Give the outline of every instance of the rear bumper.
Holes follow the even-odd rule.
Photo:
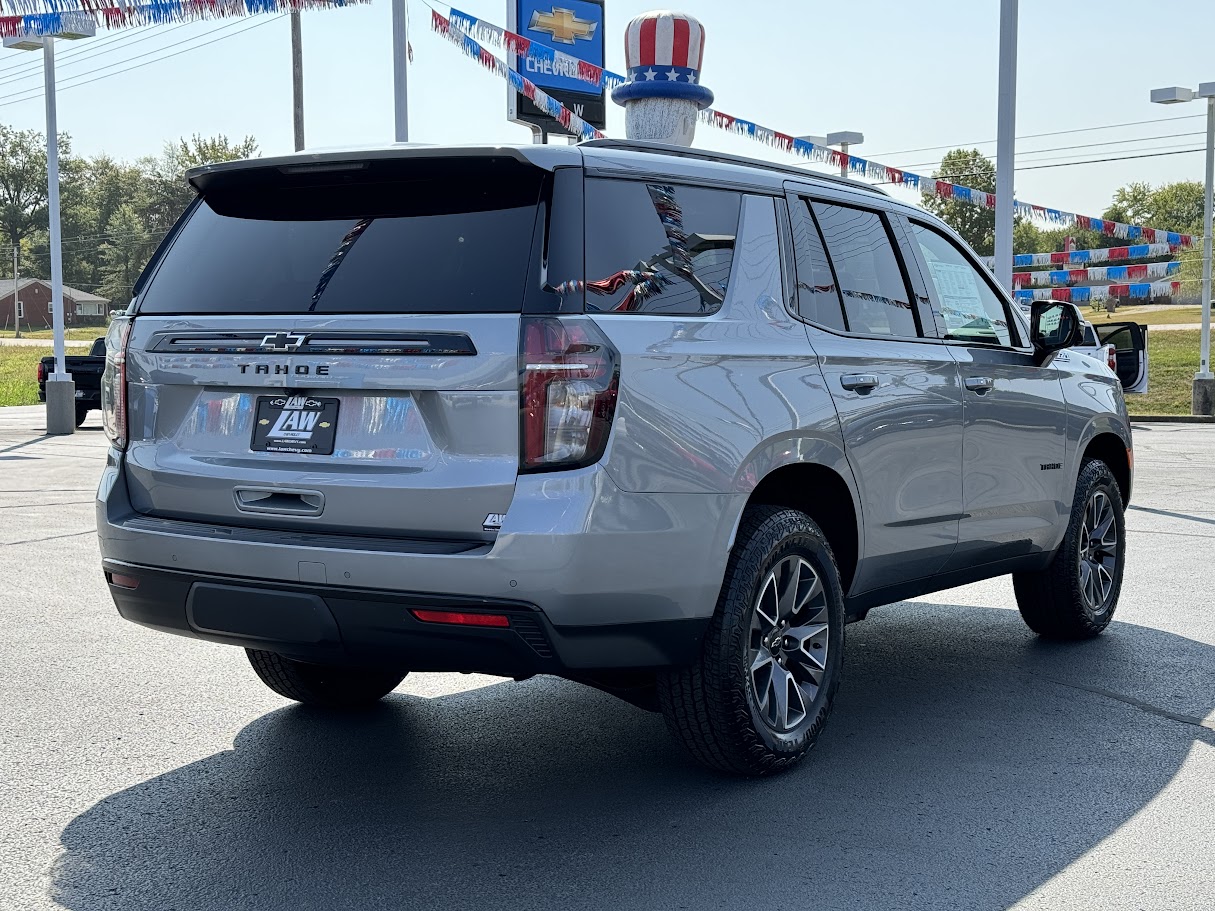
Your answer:
[[[328,586],[253,583],[222,576],[160,570],[108,560],[102,563],[114,602],[123,618],[156,630],[219,643],[272,651],[305,661],[421,671],[463,671],[519,677],[542,673],[568,676],[608,669],[640,669],[676,666],[694,659],[708,619],[558,628],[539,609],[524,602],[449,595],[374,591]],[[417,620],[410,609],[422,609],[505,615],[510,625],[506,628],[445,625]],[[115,574],[124,584],[114,584]]]
[[[248,629],[235,636],[218,635],[190,623],[185,612],[192,588],[199,583],[229,585],[258,592],[306,593],[320,599],[338,631],[311,645],[296,635],[285,635],[287,645],[320,649],[325,654],[368,661],[382,638],[388,651],[422,669],[471,670],[517,673],[666,666],[690,660],[720,592],[733,528],[746,496],[693,494],[637,494],[621,492],[600,468],[520,477],[496,542],[463,549],[308,533],[260,531],[140,516],[130,507],[118,453],[112,452],[98,491],[97,524],[103,560],[155,578],[134,593],[110,587],[121,613],[131,620],[173,632],[248,646]],[[519,651],[515,632],[509,661],[469,657],[476,650],[502,652],[501,634],[416,626],[407,608],[447,603],[513,605],[537,622],[551,641],[552,658]]]

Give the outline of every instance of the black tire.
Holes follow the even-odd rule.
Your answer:
[[[82,426],[86,419],[90,410],[88,407],[77,406],[75,410],[75,422],[77,427]]]
[[[1084,462],[1078,477],[1071,515],[1065,536],[1048,567],[1041,571],[1014,573],[1013,578],[1015,595],[1021,615],[1031,630],[1046,638],[1062,640],[1086,639],[1100,634],[1110,623],[1116,610],[1124,570],[1126,541],[1123,500],[1116,480],[1106,464],[1098,459]],[[1117,536],[1112,556],[1108,561],[1100,555],[1104,550],[1090,551],[1092,537],[1088,533],[1086,520],[1099,497],[1105,498],[1113,511],[1112,526]],[[1085,592],[1083,558],[1091,552],[1103,565],[1108,565],[1108,589]]]
[[[375,703],[396,688],[406,676],[400,673],[312,664],[299,661],[268,651],[245,649],[250,663],[261,680],[272,690],[282,696],[305,704],[332,709],[365,707]]]
[[[801,759],[815,743],[829,715],[842,674],[844,635],[843,593],[835,560],[824,534],[808,516],[798,511],[765,506],[749,508],[743,517],[715,611],[699,657],[691,666],[661,673],[658,682],[659,704],[671,732],[700,763],[717,770],[752,777],[785,771]],[[782,651],[780,661],[753,673],[753,660],[765,662],[767,635],[757,636],[756,624],[767,624],[758,602],[773,575],[788,565],[792,556],[809,565],[821,584],[821,594],[807,600],[799,627],[788,632],[809,630],[806,618],[826,627],[810,648],[826,650],[822,671],[808,703],[800,686],[795,686],[805,715],[794,725],[779,722],[767,716],[776,697],[775,674],[785,674],[785,699],[789,701],[788,679],[796,681],[809,665],[802,662],[787,672],[785,662],[799,661],[809,639],[802,641],[800,650]],[[790,639],[773,627],[778,649],[785,649]]]

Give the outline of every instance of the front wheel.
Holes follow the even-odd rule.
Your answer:
[[[272,690],[282,696],[305,704],[334,709],[363,707],[374,703],[388,694],[402,682],[406,674],[389,672],[306,663],[271,652],[246,648],[250,663],[261,680]]]
[[[774,507],[755,507],[744,514],[717,606],[698,660],[690,666],[660,674],[658,685],[659,702],[671,732],[699,762],[715,769],[742,775],[765,775],[789,769],[811,749],[825,724],[843,671],[844,609],[838,570],[828,542],[816,524],[802,512]]]
[[[1024,621],[1033,631],[1046,638],[1073,640],[1093,637],[1102,632],[1111,621],[1118,603],[1125,561],[1125,540],[1124,506],[1117,482],[1104,461],[1092,460],[1084,463],[1078,478],[1071,516],[1064,539],[1048,567],[1041,571],[1016,573],[1013,578],[1017,603]]]

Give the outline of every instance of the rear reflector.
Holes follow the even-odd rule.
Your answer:
[[[511,625],[508,616],[497,614],[469,613],[419,609],[412,609],[411,613],[419,620],[424,622],[454,625],[506,628]]]
[[[137,577],[114,573],[108,574],[110,584],[122,588],[130,590],[134,590],[139,587],[140,581]]]

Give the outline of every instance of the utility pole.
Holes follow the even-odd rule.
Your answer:
[[[408,62],[407,7],[406,0],[392,0],[392,25],[394,92],[394,137],[396,143],[405,143],[409,141],[408,130],[408,94],[407,90]]]
[[[294,146],[296,152],[303,151],[305,144],[303,96],[303,66],[301,20],[299,9],[290,12],[290,22],[292,51]]]
[[[18,272],[18,253],[19,249],[18,245],[13,245],[13,271],[14,275],[13,279],[14,299],[15,338],[21,338],[20,321],[19,285]]]
[[[1000,13],[996,198],[995,248],[994,253],[995,277],[1006,290],[1012,292],[1013,258],[1015,130],[1018,14],[1018,0],[1001,0]]]

